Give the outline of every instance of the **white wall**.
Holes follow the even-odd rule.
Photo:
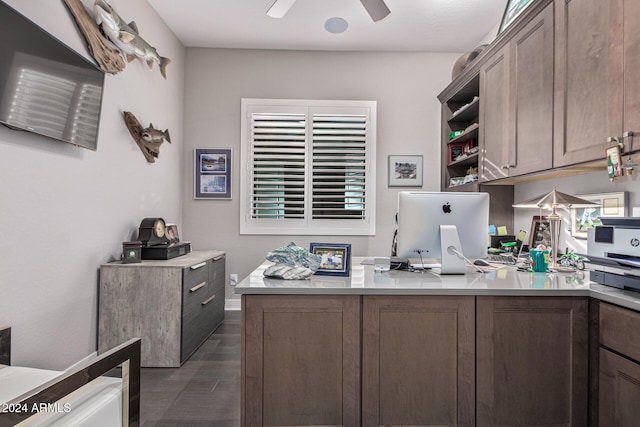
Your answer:
[[[101,264],[119,257],[123,242],[137,237],[137,228],[142,218],[159,215],[182,226],[181,191],[183,140],[184,48],[145,1],[110,0],[126,21],[135,20],[143,37],[173,61],[167,68],[168,79],[164,80],[156,67],[151,72],[139,60],[130,64],[118,75],[106,75],[98,147],[95,152],[32,134],[10,130],[0,125],[0,265],[0,325],[13,326],[13,355],[16,364],[53,369],[63,369],[96,351],[97,295],[98,269]],[[7,2],[75,50],[89,58],[85,43],[63,1],[39,0]],[[121,111],[132,111],[145,127],[151,122],[158,127],[170,129],[173,144],[163,144],[156,164],[148,164],[124,124]],[[92,8],[93,0],[84,0],[86,6]]]
[[[461,54],[316,52],[204,49],[189,48],[186,55],[185,110],[184,211],[184,234],[196,249],[219,249],[227,252],[227,273],[237,273],[241,280],[264,260],[267,252],[292,241],[305,248],[313,241],[342,242],[351,243],[353,255],[389,255],[394,226],[398,187],[387,188],[387,156],[391,154],[411,155],[420,154],[424,156],[424,184],[421,190],[440,190],[440,104],[436,97],[450,81],[452,65]],[[242,98],[360,99],[377,101],[377,235],[373,237],[320,236],[248,236],[239,234],[240,126],[240,103]],[[193,152],[194,148],[233,148],[233,201],[193,200]],[[227,288],[229,298],[233,291]]]

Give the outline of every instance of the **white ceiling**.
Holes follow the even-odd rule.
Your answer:
[[[265,14],[275,0],[147,0],[186,47],[201,47],[346,51],[408,51],[431,52],[466,52],[472,50],[501,20],[507,0],[385,0],[391,14],[377,22],[373,22],[359,0],[298,0],[282,19],[270,18]],[[349,28],[342,34],[331,34],[324,29],[325,20],[333,17],[341,17],[349,22]]]

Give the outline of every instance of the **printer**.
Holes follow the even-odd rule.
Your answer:
[[[619,288],[640,292],[640,218],[602,218],[602,225],[594,227],[588,230],[587,245],[587,254],[582,254],[587,257],[590,270],[590,281]]]

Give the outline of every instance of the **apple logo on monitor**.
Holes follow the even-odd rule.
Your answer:
[[[452,212],[451,207],[449,202],[448,202],[442,206],[442,209],[445,214],[448,214]]]

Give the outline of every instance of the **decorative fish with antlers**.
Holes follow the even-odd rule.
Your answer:
[[[154,62],[158,63],[162,75],[166,80],[166,66],[172,61],[168,58],[162,57],[157,53],[156,49],[144,40],[139,34],[137,26],[133,21],[127,24],[105,0],[95,0],[94,7],[95,18],[96,22],[108,39],[112,41],[130,63],[136,57],[147,63],[148,67],[152,70]]]

